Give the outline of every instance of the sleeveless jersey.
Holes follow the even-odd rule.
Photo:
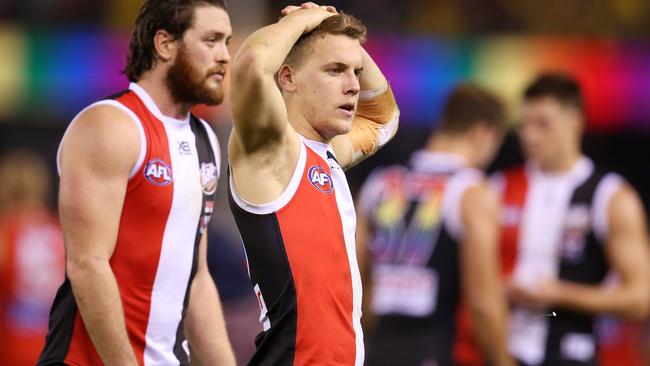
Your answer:
[[[128,90],[92,105],[110,105],[127,113],[139,129],[141,137],[141,152],[129,179],[122,211],[116,245],[110,263],[118,285],[129,339],[140,365],[188,365],[188,348],[183,332],[183,320],[186,310],[191,282],[196,272],[199,241],[205,230],[211,216],[219,171],[219,149],[216,137],[208,124],[190,114],[185,122],[164,116],[144,89],[132,82]],[[71,365],[100,365],[101,361],[87,332],[76,305],[69,281],[66,277],[55,298],[50,317],[50,328],[38,366],[65,363]]]
[[[301,138],[299,158],[289,185],[279,198],[268,204],[257,205],[246,202],[238,193],[231,177],[229,181],[229,202],[245,248],[250,278],[260,305],[263,330],[256,338],[256,351],[251,360],[250,365],[363,365],[364,358],[363,337],[360,323],[361,311],[361,284],[355,250],[356,217],[351,195],[344,173],[326,144]]]
[[[483,177],[482,173],[475,169],[466,167],[463,159],[455,155],[420,151],[413,155],[410,169],[400,166],[384,168],[372,174],[362,189],[360,208],[368,219],[371,234],[368,239],[372,287],[371,309],[377,317],[376,331],[369,344],[369,365],[419,365],[434,362],[438,365],[451,365],[455,329],[455,319],[460,293],[459,242],[462,235],[462,224],[460,216],[460,203],[466,190],[480,183]]]
[[[564,174],[545,174],[530,166],[513,169],[504,172],[496,180],[502,191],[502,265],[507,276],[518,285],[532,288],[545,278],[554,277],[560,280],[589,285],[601,284],[610,270],[603,247],[607,234],[607,206],[613,194],[620,188],[622,180],[619,176],[596,169],[590,160],[582,158],[571,171]],[[597,365],[597,340],[593,329],[594,315],[561,309],[533,310],[516,306],[512,309],[509,341],[510,351],[525,365]],[[536,315],[555,312],[557,317],[540,317]]]
[[[4,365],[32,365],[36,363],[39,353],[43,347],[48,325],[48,314],[57,289],[63,279],[65,268],[63,237],[55,216],[45,209],[20,212],[10,211],[0,217],[0,291],[0,353]]]

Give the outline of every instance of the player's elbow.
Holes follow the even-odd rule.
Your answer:
[[[468,310],[472,318],[477,325],[482,324],[487,324],[492,323],[488,320],[492,318],[498,313],[500,303],[502,303],[501,299],[498,298],[499,294],[498,293],[486,294],[486,296],[465,296],[465,302]]]
[[[650,314],[650,293],[644,289],[643,294],[639,293],[639,295],[635,297],[633,303],[632,301],[629,307],[626,316],[629,320],[638,321],[647,319]]]
[[[628,300],[619,315],[628,320],[637,321],[647,319],[650,314],[650,289],[639,287],[630,293]]]
[[[69,256],[66,260],[66,274],[73,287],[86,281],[91,279],[94,274],[109,266],[108,260],[96,258],[95,259],[88,257],[75,257]]]
[[[637,315],[637,319],[640,320],[644,320],[650,317],[650,299],[646,298],[644,302],[643,303],[639,305],[639,310]]]
[[[248,48],[240,50],[234,60],[232,66],[232,73],[233,83],[239,84],[245,80],[252,80],[259,79],[265,76],[266,72],[265,71],[264,57],[261,52],[253,47],[248,47]]]

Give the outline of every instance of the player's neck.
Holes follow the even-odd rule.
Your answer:
[[[165,82],[164,78],[154,75],[150,75],[142,78],[136,83],[139,85],[147,92],[163,115],[169,117],[180,120],[184,120],[189,112],[191,105],[187,103],[181,103],[176,101],[173,97],[168,87]]]
[[[458,155],[462,157],[471,164],[473,164],[475,160],[475,151],[470,141],[462,136],[455,136],[447,134],[441,134],[439,133],[432,136],[427,143],[425,147],[427,151]]]
[[[293,109],[287,106],[287,116],[290,124],[296,132],[305,138],[310,140],[317,141],[328,144],[330,141],[320,134],[307,120],[297,109]]]
[[[540,171],[547,173],[562,173],[567,172],[574,168],[577,163],[580,159],[582,155],[579,150],[576,150],[560,156],[555,159],[549,159],[548,161],[540,162],[539,167]]]

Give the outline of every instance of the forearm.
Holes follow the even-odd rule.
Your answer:
[[[635,286],[617,285],[613,286],[597,285],[593,286],[567,282],[559,282],[552,300],[553,305],[562,308],[586,312],[594,314],[600,314],[605,313],[622,317],[634,319],[640,319],[647,315],[649,306],[646,294],[647,290],[639,286]]]
[[[243,43],[233,63],[233,72],[237,69],[237,65],[243,63],[253,60],[262,63],[257,66],[259,66],[265,74],[273,75],[279,70],[290,51],[301,35],[315,27],[323,21],[325,13],[317,10],[308,10],[304,9],[295,12],[287,16],[275,23],[264,27],[251,34]]]
[[[363,65],[363,70],[360,75],[359,81],[362,95],[364,91],[372,91],[379,90],[387,86],[387,81],[385,77],[378,66],[371,57],[365,49],[362,49]]]
[[[113,273],[107,261],[73,261],[69,260],[67,266],[67,272],[73,291],[77,305],[86,328],[95,348],[103,362],[107,366],[138,365],[134,352],[128,338],[126,329],[123,309],[118,287]]]
[[[337,136],[332,139],[331,143],[341,166],[345,169],[352,167],[373,154],[391,140],[397,132],[399,125],[399,111],[391,89],[386,82],[375,89],[366,90],[359,100],[356,115],[353,121],[351,129],[347,134]]]
[[[205,271],[199,271],[193,280],[187,314],[185,320],[185,331],[191,347],[191,354],[192,364],[197,364],[205,366],[214,365],[235,365],[235,358],[228,338],[222,311],[217,291],[213,281],[206,269]]]

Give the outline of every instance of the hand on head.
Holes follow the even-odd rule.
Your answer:
[[[302,4],[299,6],[295,6],[291,5],[286,7],[281,11],[282,17],[283,17],[291,13],[301,9],[318,9],[318,8],[331,13],[336,14],[338,13],[335,7],[331,6],[319,5],[312,2],[307,2]]]

